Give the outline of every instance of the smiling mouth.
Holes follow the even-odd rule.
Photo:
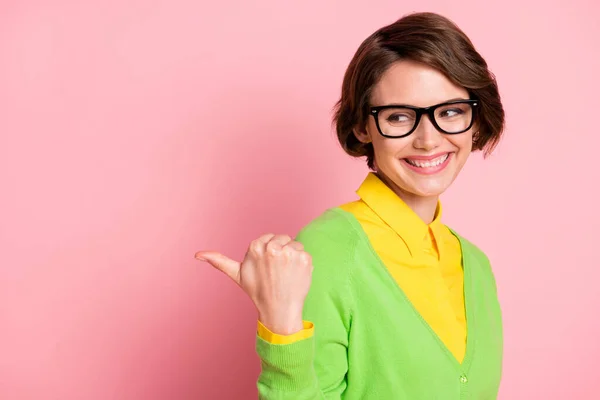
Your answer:
[[[445,162],[449,156],[449,152],[433,159],[425,161],[426,160],[416,160],[407,158],[403,159],[409,164],[415,167],[420,168],[430,168],[438,166]]]

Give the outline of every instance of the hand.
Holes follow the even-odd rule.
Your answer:
[[[310,287],[313,267],[311,257],[304,249],[302,244],[293,240],[287,235],[266,234],[251,242],[242,263],[233,260],[217,252],[203,251],[196,253],[196,258],[202,261],[206,261],[214,267],[227,275],[242,288],[254,303],[259,313],[259,321],[275,334],[287,335],[303,330],[302,317],[302,312],[304,301]]]

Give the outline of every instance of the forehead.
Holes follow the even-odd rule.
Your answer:
[[[456,85],[443,74],[435,69],[423,64],[408,60],[403,60],[395,63],[385,72],[374,88],[371,98],[371,104],[375,106],[390,104],[404,104],[424,107],[440,103],[457,98],[469,98],[468,93],[466,89]]]

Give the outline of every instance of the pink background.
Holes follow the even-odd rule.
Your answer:
[[[296,1],[207,2],[163,0],[97,1],[1,2],[0,11],[0,399],[80,400],[253,399],[259,366],[254,351],[255,314],[251,303],[224,276],[192,258],[197,249],[217,249],[239,259],[251,239],[268,231],[293,233],[325,209],[351,199],[367,171],[362,161],[350,160],[338,147],[330,130],[330,111],[338,95],[343,73],[359,43],[376,29],[411,11],[432,10],[451,17],[465,30],[496,73],[507,112],[506,139],[487,162],[476,154],[444,200],[446,222],[479,245],[492,258],[505,318],[505,367],[500,399],[600,399],[600,304],[598,248],[600,221],[598,210],[599,86],[600,7],[596,1],[504,1],[493,7],[485,1]]]

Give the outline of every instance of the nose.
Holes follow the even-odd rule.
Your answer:
[[[416,130],[413,133],[413,148],[423,150],[430,151],[438,147],[442,143],[443,139],[442,133],[437,130],[430,120],[428,115],[423,115]]]

